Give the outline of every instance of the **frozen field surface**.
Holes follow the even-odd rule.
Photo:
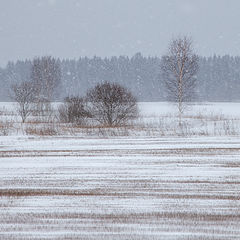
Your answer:
[[[191,138],[175,137],[155,138],[141,137],[97,138],[63,137],[44,137],[8,136],[0,138],[0,239],[32,239],[69,239],[124,240],[137,239],[148,240],[152,239],[165,240],[223,240],[240,239],[240,139],[236,137],[201,137]]]

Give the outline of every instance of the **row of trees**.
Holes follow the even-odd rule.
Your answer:
[[[99,84],[87,91],[86,97],[67,97],[64,104],[60,106],[59,111],[60,115],[60,119],[65,122],[70,123],[83,124],[85,121],[85,119],[92,119],[99,124],[103,126],[121,126],[127,124],[131,120],[137,118],[139,113],[136,99],[129,90],[116,83],[104,82],[106,83]]]
[[[77,118],[78,116],[95,118],[100,124],[106,124],[110,126],[123,124],[128,119],[137,117],[136,101],[131,92],[118,84],[107,82],[103,84],[98,84],[88,92],[84,100],[78,97],[66,98],[65,113],[68,120]],[[164,56],[161,62],[161,68],[164,79],[165,86],[167,90],[169,100],[177,103],[179,115],[179,124],[181,124],[181,119],[184,109],[184,103],[193,99],[196,82],[196,75],[198,68],[198,57],[193,51],[191,39],[184,37],[173,40],[170,44],[168,55]],[[59,87],[61,80],[61,70],[60,65],[53,57],[44,57],[34,59],[31,70],[31,80],[16,84],[12,86],[13,94],[13,99],[19,103],[19,112],[24,123],[31,111],[30,107],[33,103],[38,107],[43,105],[43,103],[49,103],[54,99],[54,94]],[[84,106],[84,102],[89,103]],[[64,113],[62,107],[62,116]]]
[[[65,103],[59,109],[59,113],[60,119],[66,122],[81,124],[87,117],[93,119],[100,124],[110,126],[117,126],[125,124],[130,120],[136,118],[138,115],[137,101],[130,91],[116,83],[106,82],[102,84],[98,84],[93,88],[88,91],[85,97],[69,97],[65,98]],[[31,70],[31,77],[30,81],[26,81],[12,85],[12,99],[18,103],[18,112],[21,117],[23,124],[27,118],[34,112],[40,113],[46,110],[47,106],[49,107],[59,87],[61,80],[61,71],[60,64],[54,58],[47,56],[48,57],[34,58]]]
[[[106,58],[92,57],[94,58],[80,58],[77,60],[55,60],[61,66],[61,81],[55,94],[54,100],[63,100],[66,96],[81,95],[86,94],[87,90],[93,87],[98,83],[105,82],[116,82],[126,87],[137,97],[138,101],[167,101],[167,91],[164,82],[164,78],[162,74],[161,65],[162,58],[154,57],[146,57],[136,53],[133,57],[122,56],[118,57]],[[199,57],[199,70],[197,74],[196,93],[194,101],[239,101],[240,83],[240,56],[234,57],[227,55],[225,56]],[[9,89],[12,84],[24,81],[31,81],[31,71],[33,61],[27,60],[8,64],[5,68],[0,68],[0,101],[9,101]]]
[[[93,88],[88,91],[86,97],[66,97],[63,104],[59,106],[58,112],[60,120],[66,123],[73,123],[82,126],[86,119],[92,119],[99,124],[106,126],[119,126],[127,124],[131,120],[137,118],[138,114],[138,110],[136,98],[132,94],[130,91],[118,84],[106,82],[102,84],[98,84]],[[40,102],[36,100],[36,89],[31,82],[24,82],[20,84],[12,87],[14,99],[18,104],[18,111],[23,123],[24,123],[29,116],[35,111],[39,112],[38,106]],[[41,104],[46,104],[45,100],[41,100]]]

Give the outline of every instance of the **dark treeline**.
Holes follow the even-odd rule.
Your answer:
[[[84,57],[77,60],[58,60],[61,66],[62,74],[61,83],[57,92],[59,93],[58,100],[60,100],[67,96],[71,96],[76,95],[80,96],[85,94],[87,89],[94,86],[99,82],[109,81],[110,82],[116,82],[128,88],[136,96],[139,101],[166,101],[166,93],[160,71],[160,65],[161,59],[157,57],[145,57],[138,53],[130,58],[125,56],[106,58],[95,57],[91,58]],[[226,56],[200,57],[199,64],[199,71],[197,75],[198,82],[196,90],[196,101],[236,101],[240,100],[240,57],[234,57],[227,55]],[[30,80],[31,72],[31,60],[24,60],[26,61],[9,62],[5,68],[0,68],[0,101],[9,101],[10,88],[12,84]]]

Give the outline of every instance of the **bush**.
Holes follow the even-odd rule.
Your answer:
[[[85,102],[83,98],[77,97],[67,97],[66,99],[65,97],[64,103],[58,109],[59,117],[60,121],[67,123],[74,123],[78,125],[82,125],[83,124],[85,119],[90,116],[89,115],[88,113],[85,109]]]
[[[133,119],[137,118],[138,114],[138,109],[136,99],[132,94],[132,93],[125,88],[118,84],[105,82],[106,83],[99,84],[94,87],[87,92],[87,97],[86,97],[88,105],[88,112],[90,117],[94,119],[101,124],[109,126],[120,126],[124,125]]]

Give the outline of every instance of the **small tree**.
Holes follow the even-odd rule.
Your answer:
[[[97,84],[94,88],[90,89],[87,93],[88,111],[91,117],[97,121],[101,124],[111,126],[117,126],[126,124],[130,120],[136,118],[138,115],[138,109],[136,99],[132,94],[132,93],[125,88],[118,84],[106,82],[101,84]]]
[[[34,88],[32,83],[30,82],[23,82],[19,84],[14,84],[11,89],[12,89],[12,99],[18,103],[18,108],[17,110],[19,114],[21,117],[23,123],[24,123],[26,119],[31,113],[32,109],[32,105],[34,101],[35,97],[35,88]]]
[[[69,123],[74,123],[79,125],[83,124],[84,120],[89,116],[88,112],[86,110],[85,102],[83,98],[79,97],[68,97],[64,99],[64,104],[61,105],[58,110],[59,112],[59,117],[61,121]]]
[[[185,37],[173,39],[169,46],[168,55],[163,57],[161,63],[161,68],[169,100],[177,103],[178,110],[179,116],[179,125],[181,125],[182,119],[182,115],[186,106],[185,103],[193,99],[196,82],[196,75],[198,68],[198,56],[194,52],[192,45],[192,39]]]

